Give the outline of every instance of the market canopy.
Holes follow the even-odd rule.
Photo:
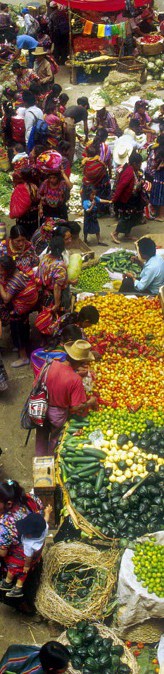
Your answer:
[[[82,12],[86,11],[103,13],[106,12],[116,12],[123,9],[126,9],[126,0],[112,0],[99,0],[99,2],[96,0],[62,0],[62,4],[67,6],[74,10],[79,10]],[[134,6],[139,7],[148,4],[148,0],[134,0]]]

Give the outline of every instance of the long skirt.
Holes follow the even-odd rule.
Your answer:
[[[14,347],[20,350],[21,348],[25,348],[28,353],[29,351],[30,333],[29,318],[29,314],[23,314],[19,315],[14,312],[13,311],[10,315],[10,325],[11,335]]]
[[[67,419],[68,415],[68,409],[64,409],[56,407],[49,406],[48,409],[47,418],[45,422],[43,427],[37,427],[36,432],[36,439],[35,452],[36,456],[42,456],[53,455],[55,447],[57,443],[59,435],[63,426]]]
[[[32,236],[38,227],[38,208],[36,209],[31,209],[23,216],[19,218],[17,218],[16,223],[17,225],[22,227],[25,233],[27,239],[30,240]]]
[[[8,378],[2,359],[0,354],[0,356],[0,393],[8,389]]]
[[[97,196],[101,199],[105,199],[110,200],[111,196],[111,186],[108,174],[106,174],[106,175],[96,187],[96,196]],[[110,205],[106,204],[103,204],[99,203],[97,208],[99,216],[100,215],[102,215],[106,213],[110,214]]]
[[[164,206],[164,167],[157,170],[155,172],[152,187],[150,194],[150,201],[153,206]]]
[[[68,220],[68,216],[67,207],[66,203],[62,203],[64,204],[59,204],[59,205],[55,207],[47,205],[47,204],[43,206],[43,217],[44,215],[43,222],[45,217],[59,218],[64,220]]]

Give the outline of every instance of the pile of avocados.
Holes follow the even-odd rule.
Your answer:
[[[67,629],[67,635],[70,645],[67,645],[70,655],[71,663],[73,668],[82,671],[82,674],[87,674],[104,672],[102,674],[131,674],[131,669],[128,664],[125,664],[121,659],[124,654],[124,649],[122,645],[114,645],[112,638],[105,638],[101,637],[97,628],[95,625],[91,624],[84,620],[78,622],[75,628],[71,628]]]
[[[133,482],[127,479],[122,484],[115,482],[110,490],[108,489],[109,483],[107,472],[104,471],[104,475],[100,490],[95,494],[95,476],[90,477],[90,482],[87,478],[82,481],[78,482],[72,488],[71,484],[67,484],[71,500],[73,505],[94,527],[98,527],[102,534],[110,538],[120,537],[125,537],[130,540],[142,535],[164,529],[164,514],[163,510],[164,498],[164,475],[163,466],[160,466],[159,472],[149,473],[144,483],[139,484],[134,494],[123,500],[123,495],[132,487],[136,484],[142,481],[137,475]]]
[[[97,573],[96,569],[88,568],[88,566],[82,565],[75,563],[71,563],[73,564],[69,564],[61,570],[56,578],[56,574],[52,579],[54,586],[55,591],[67,601],[72,603],[73,605],[77,606],[82,599],[86,599],[92,587]]]

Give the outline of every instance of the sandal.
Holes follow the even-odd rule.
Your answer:
[[[11,367],[16,368],[22,367],[28,365],[29,365],[30,361],[30,359],[28,358],[24,359],[19,359],[16,361],[14,361],[11,365]]]
[[[11,590],[6,593],[6,597],[7,596],[11,598],[13,597],[14,598],[18,598],[23,596],[23,588],[19,588],[14,586]]]
[[[120,244],[120,242],[118,238],[117,239],[117,235],[114,234],[116,233],[111,233],[111,237],[112,239],[116,244]]]

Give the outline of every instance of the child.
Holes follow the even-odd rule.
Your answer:
[[[69,100],[69,96],[67,94],[63,93],[62,92],[59,96],[59,112],[64,115],[66,108],[66,106]]]
[[[94,188],[90,186],[85,192],[85,199],[83,194],[82,197],[82,203],[84,210],[84,242],[87,243],[87,238],[88,234],[96,234],[97,242],[98,245],[106,245],[102,242],[100,242],[100,229],[97,216],[97,205],[100,203],[110,204],[112,201],[101,199],[96,196],[96,192]]]
[[[49,504],[45,509],[44,513],[44,517],[37,513],[31,513],[24,518],[16,522],[19,540],[18,547],[18,552],[12,558],[9,565],[7,563],[7,575],[3,583],[2,589],[6,590],[6,597],[15,598],[23,596],[23,585],[31,568],[32,570],[40,560],[42,551],[46,537],[48,533],[48,524],[51,512],[52,512],[52,508]],[[17,578],[16,585],[12,588],[15,575]]]
[[[11,163],[15,165],[16,162],[19,162],[25,159],[28,159],[28,154],[25,152],[24,147],[21,143],[19,143],[15,145],[13,152],[14,155]],[[15,166],[14,167],[15,169]]]

